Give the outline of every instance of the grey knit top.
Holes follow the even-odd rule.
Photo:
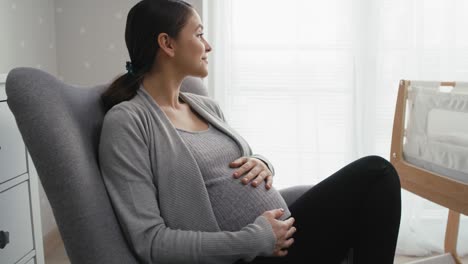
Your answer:
[[[238,179],[233,178],[232,175],[237,168],[230,168],[229,163],[241,157],[241,152],[235,141],[228,136],[217,129],[208,122],[209,128],[203,131],[188,131],[177,128],[180,134],[189,147],[198,165],[203,177],[215,215],[221,230],[230,231],[237,231],[251,223],[265,211],[280,208],[285,208],[285,213],[281,219],[285,219],[289,217],[290,213],[286,203],[277,190],[272,187],[269,191],[265,187],[265,181],[255,188],[249,184],[245,185],[241,183],[242,176]]]
[[[99,163],[104,182],[123,233],[133,251],[141,263],[214,264],[232,264],[238,260],[251,261],[257,256],[272,256],[275,246],[276,238],[270,222],[263,216],[258,216],[254,221],[238,231],[222,231],[218,224],[202,173],[192,152],[164,112],[148,92],[141,86],[134,98],[116,105],[105,114],[99,144]],[[267,158],[253,152],[246,140],[227,124],[219,105],[211,98],[193,94],[180,92],[180,97],[198,114],[237,143],[243,156],[259,158],[266,163],[274,175],[274,168]]]

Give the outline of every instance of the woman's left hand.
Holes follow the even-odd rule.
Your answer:
[[[229,164],[230,168],[234,168],[241,167],[234,172],[233,177],[237,179],[237,178],[241,177],[244,173],[249,172],[242,178],[241,182],[245,185],[251,182],[252,187],[256,187],[260,185],[262,181],[266,181],[265,187],[268,191],[272,187],[273,179],[272,173],[268,168],[265,163],[258,159],[250,157],[242,157],[237,159]]]

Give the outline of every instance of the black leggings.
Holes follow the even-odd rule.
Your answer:
[[[293,236],[295,240],[285,257],[257,257],[251,262],[256,264],[265,263],[271,264],[282,263],[311,263],[328,264],[341,263],[351,248],[353,249],[353,264],[365,264],[370,263],[393,264],[400,223],[401,207],[401,193],[399,177],[393,166],[386,160],[377,156],[368,156],[354,161],[314,186],[294,202],[289,208],[295,221],[296,232]]]

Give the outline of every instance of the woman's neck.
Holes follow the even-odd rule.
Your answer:
[[[160,107],[173,110],[178,110],[182,109],[182,104],[179,98],[180,88],[182,81],[184,77],[176,77],[176,75],[168,72],[157,72],[145,76],[142,83],[145,90],[150,94]]]

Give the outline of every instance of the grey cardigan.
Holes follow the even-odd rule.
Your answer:
[[[135,97],[115,106],[107,112],[104,119],[99,148],[99,161],[104,182],[125,237],[136,255],[142,263],[233,263],[240,259],[251,261],[257,256],[270,256],[273,252],[276,239],[271,226],[265,217],[260,216],[251,224],[235,232],[221,231],[216,221],[202,176],[195,159],[166,115],[145,89],[141,85]],[[228,125],[218,104],[210,97],[180,92],[180,96],[195,111],[213,125],[234,139],[241,149],[244,156],[252,156],[264,160],[274,175],[274,170],[270,162],[261,155],[252,155],[252,151],[247,142]]]

